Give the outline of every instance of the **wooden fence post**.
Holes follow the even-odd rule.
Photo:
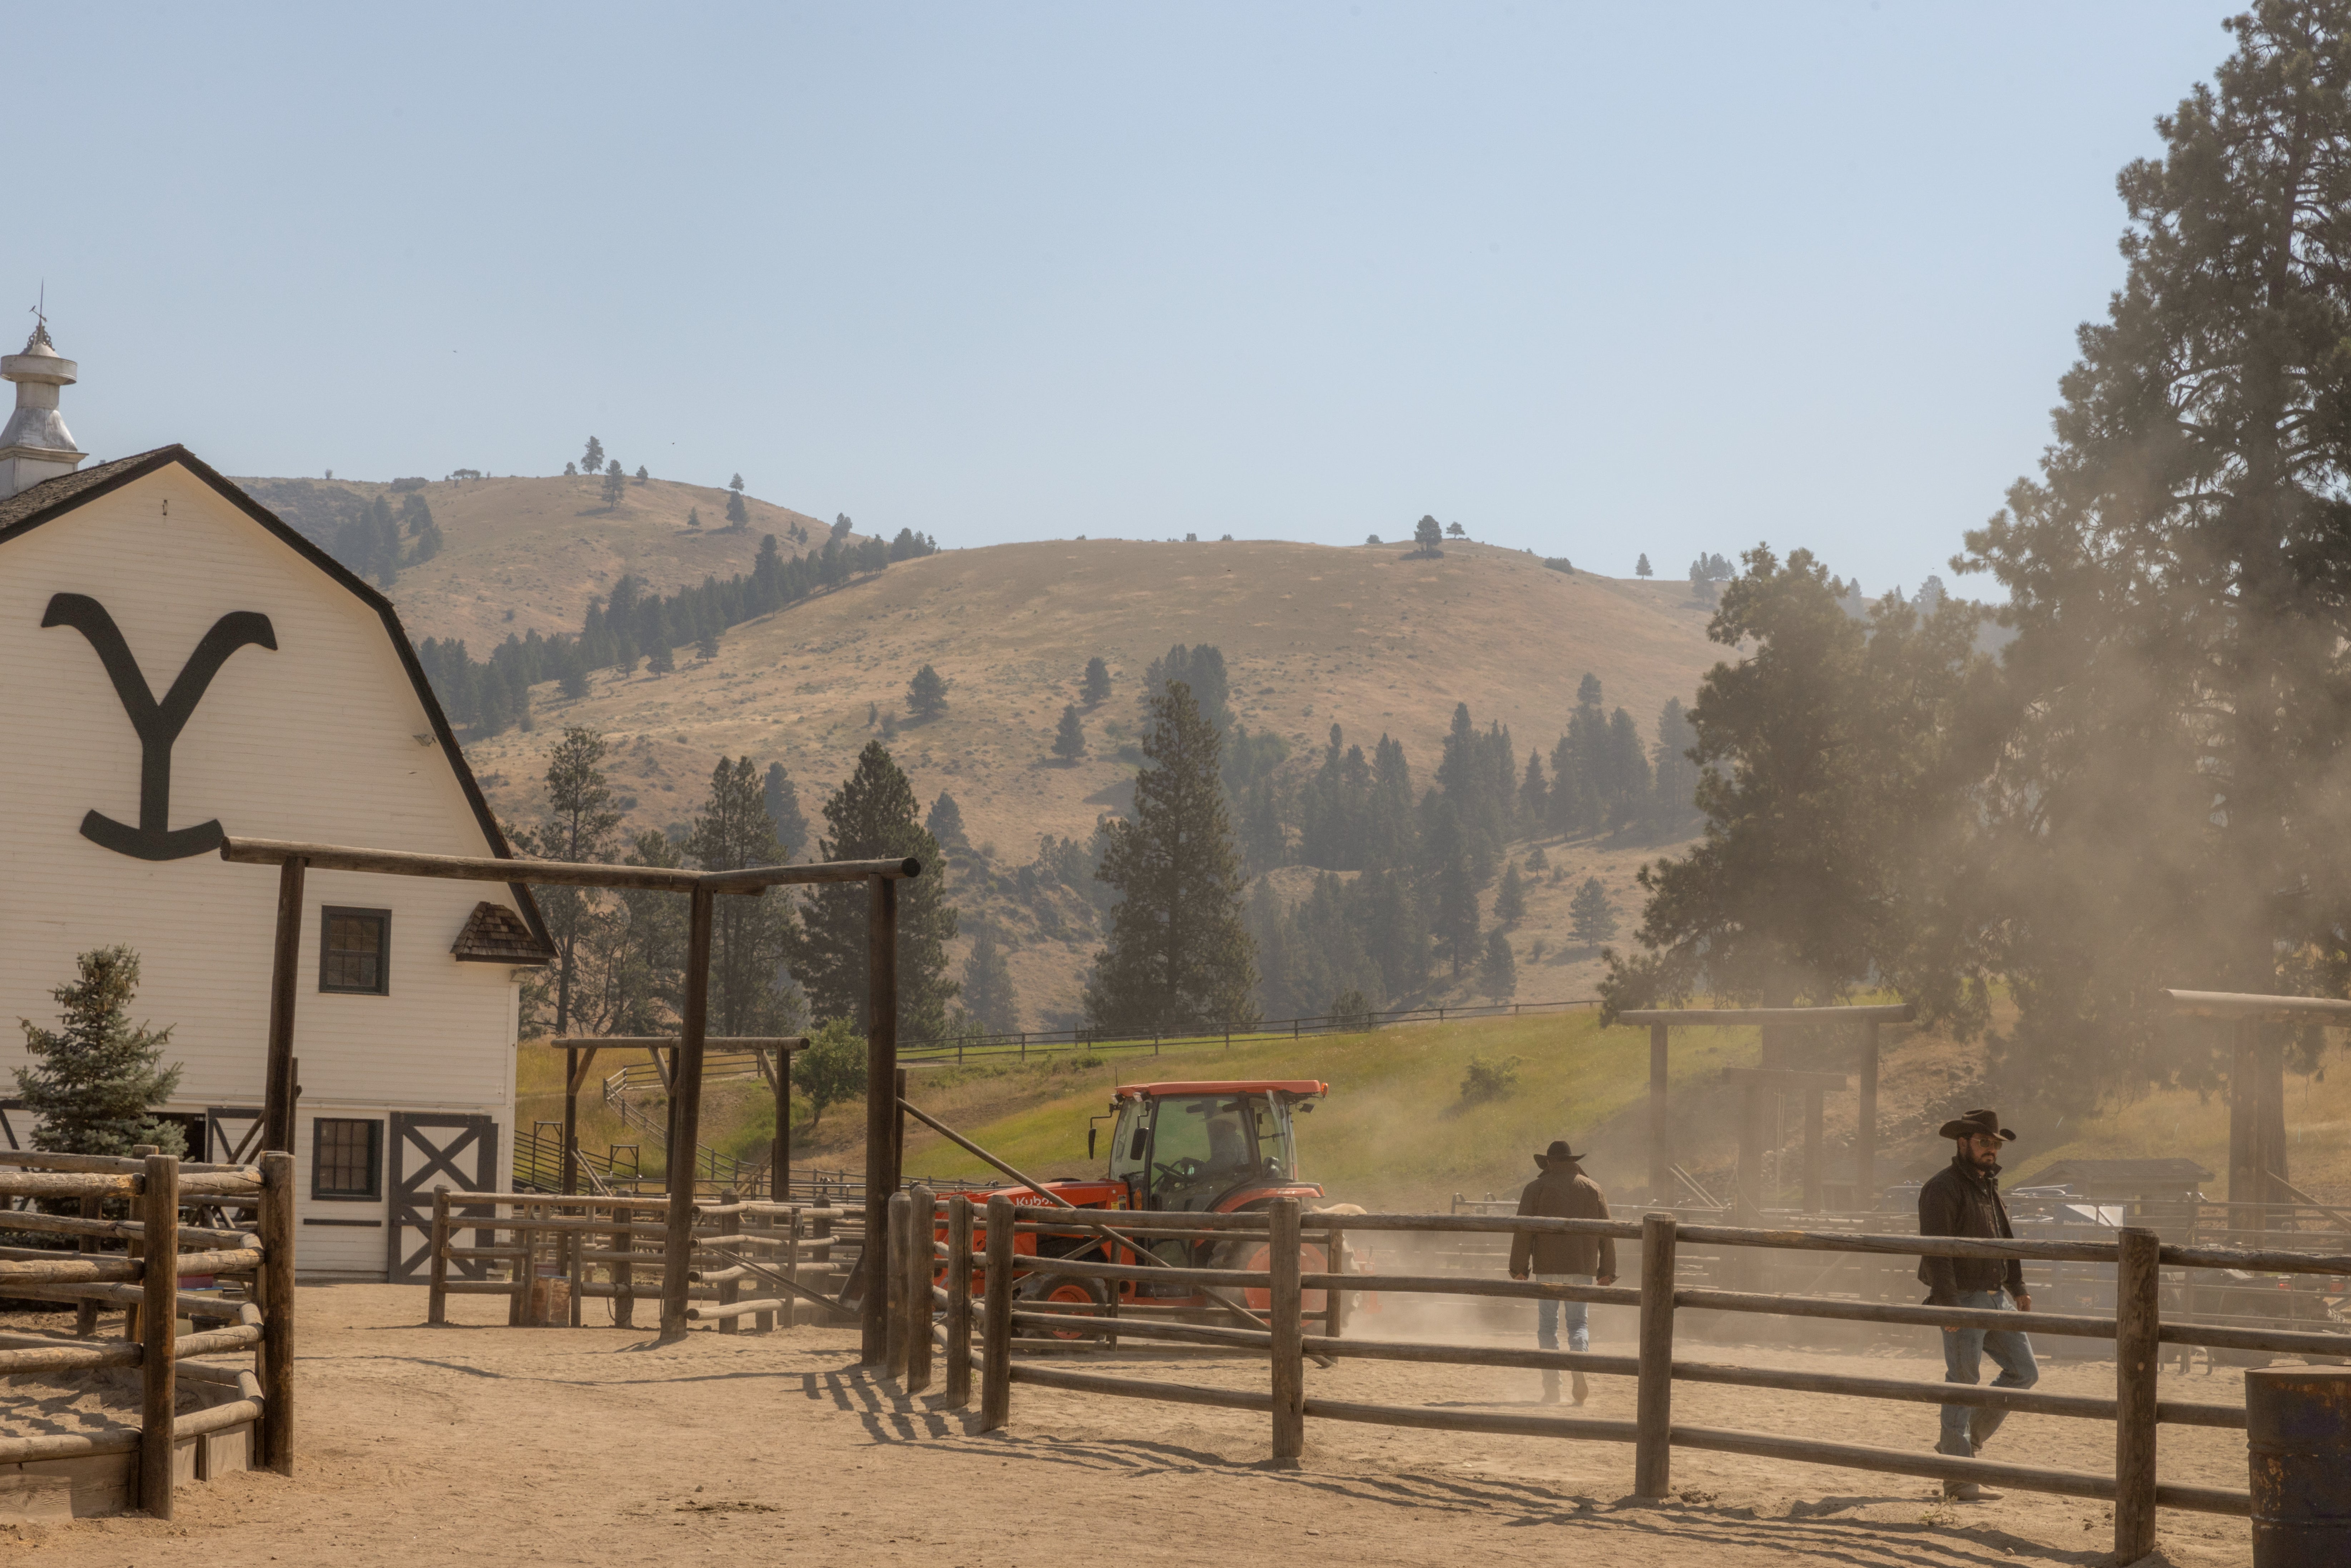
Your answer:
[[[948,1222],[947,1302],[946,1318],[946,1399],[950,1408],[967,1408],[971,1399],[971,1265],[972,1218],[970,1199],[961,1194],[949,1199]]]
[[[166,1521],[172,1517],[172,1480],[174,1448],[177,1261],[178,1158],[168,1155],[150,1155],[145,1158],[141,1205],[143,1241],[141,1363],[142,1390],[139,1463],[139,1505],[149,1515]]]
[[[671,1137],[667,1145],[666,1173],[669,1204],[666,1216],[660,1334],[664,1342],[683,1339],[687,1332],[686,1312],[694,1250],[693,1227],[701,1092],[707,1027],[714,894],[705,884],[697,884],[689,896],[688,947],[681,1002],[679,1041],[672,1076]]]
[[[1672,1150],[1668,1088],[1669,1024],[1656,1022],[1650,1026],[1649,1067],[1647,1107],[1648,1116],[1649,1203],[1668,1206],[1673,1200],[1671,1174]]]
[[[903,1297],[907,1269],[906,1242],[911,1225],[912,1196],[907,1191],[893,1191],[882,1208],[886,1217],[883,1220],[884,1255],[876,1257],[866,1272],[868,1292],[882,1296],[884,1306],[883,1366],[886,1375],[903,1379],[906,1370],[906,1336]],[[872,1245],[872,1220],[877,1207],[868,1199],[868,1249]]]
[[[1013,1206],[1008,1197],[998,1194],[989,1197],[987,1211],[986,1302],[982,1325],[983,1351],[980,1431],[1000,1429],[1008,1421],[1013,1253]]]
[[[262,1424],[264,1467],[283,1476],[293,1474],[295,1429],[294,1350],[296,1311],[296,1219],[295,1159],[290,1152],[274,1151],[263,1154],[259,1161],[263,1188],[259,1219],[265,1301],[262,1345],[265,1417]]]
[[[785,1265],[786,1277],[792,1287],[798,1287],[800,1248],[804,1229],[802,1214],[799,1206],[790,1206],[788,1216],[788,1260]],[[787,1290],[781,1315],[781,1326],[788,1332],[795,1326],[798,1309],[799,1296],[797,1288]]]
[[[79,1338],[90,1338],[96,1333],[99,1303],[90,1299],[77,1303],[75,1334]],[[95,1197],[84,1197],[78,1201],[79,1217],[94,1220],[101,1218],[103,1213],[102,1200]],[[78,1242],[78,1250],[85,1254],[99,1251],[98,1238],[85,1234]]]
[[[446,1324],[446,1292],[451,1218],[450,1189],[444,1183],[434,1188],[429,1263],[428,1325],[442,1326]]]
[[[1331,1338],[1343,1338],[1345,1326],[1347,1291],[1333,1288],[1326,1295],[1325,1331]],[[1326,1244],[1326,1261],[1328,1272],[1337,1275],[1352,1272],[1348,1261],[1351,1254],[1343,1231],[1334,1229],[1328,1233]]]
[[[775,1219],[771,1214],[754,1214],[752,1229],[771,1239],[776,1229]],[[763,1335],[772,1333],[775,1327],[775,1314],[771,1312],[761,1312],[755,1316],[755,1331]],[[762,1254],[772,1266],[778,1261],[771,1248]],[[790,1292],[785,1292],[785,1310],[789,1313]],[[763,1289],[773,1289],[763,1280],[760,1284]]]
[[[1303,1453],[1303,1368],[1300,1204],[1295,1198],[1274,1199],[1269,1209],[1269,1265],[1270,1276],[1270,1314],[1272,1419],[1272,1456],[1277,1464],[1294,1464]]]
[[[2159,1314],[2159,1237],[2152,1229],[2126,1228],[2119,1233],[2117,1244],[2116,1355],[2117,1366],[2115,1546],[2117,1562],[2135,1562],[2156,1548],[2157,1421]]]
[[[608,1265],[608,1278],[613,1288],[614,1318],[615,1327],[633,1328],[634,1285],[635,1267],[628,1259],[633,1254],[635,1237],[628,1227],[643,1212],[625,1205],[613,1205],[612,1216],[615,1228],[611,1238],[611,1251],[622,1255],[622,1261]]]
[[[928,1388],[932,1373],[932,1298],[933,1258],[935,1231],[935,1202],[929,1186],[918,1183],[910,1188],[904,1256],[906,1266],[903,1279],[905,1294],[903,1329],[905,1362],[904,1391],[911,1396]]]
[[[1665,1497],[1670,1490],[1671,1372],[1675,1323],[1674,1299],[1677,1220],[1671,1213],[1653,1212],[1644,1215],[1640,1291],[1635,1493],[1652,1500]]]
[[[742,1230],[740,1213],[729,1212],[719,1216],[718,1232],[721,1237],[740,1236]],[[722,1306],[730,1305],[739,1299],[738,1282],[730,1279],[720,1283],[717,1293],[717,1303]],[[739,1320],[731,1315],[719,1320],[719,1332],[732,1336],[739,1332]],[[732,1209],[737,1202],[737,1194],[731,1186],[722,1190],[720,1197],[721,1205]],[[729,1271],[740,1265],[743,1254],[737,1251],[724,1253],[726,1270]]]

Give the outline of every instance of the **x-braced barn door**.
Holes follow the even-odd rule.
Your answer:
[[[498,1191],[497,1125],[487,1116],[393,1113],[390,1119],[390,1215],[387,1229],[387,1279],[392,1282],[421,1282],[428,1277],[434,1187],[446,1184],[454,1192]],[[453,1260],[453,1273],[465,1278],[482,1278],[485,1265],[475,1260]],[[469,1218],[486,1218],[495,1211],[487,1206],[459,1207],[453,1212]],[[472,1245],[485,1247],[495,1244],[491,1232],[480,1231]]]
[[[208,1107],[205,1112],[205,1151],[200,1158],[215,1163],[244,1164],[256,1161],[263,1128],[264,1111],[256,1107]]]

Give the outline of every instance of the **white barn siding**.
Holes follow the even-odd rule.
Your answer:
[[[220,668],[172,750],[171,827],[217,818],[230,835],[480,856],[493,851],[378,613],[186,469],[168,465],[0,544],[0,1022],[55,1020],[50,990],[70,978],[78,952],[122,942],[141,955],[141,1017],[174,1029],[168,1056],[184,1069],[172,1108],[261,1105],[277,879],[273,867],[227,865],[213,854],[154,863],[109,851],[78,832],[85,811],[138,823],[141,753],[130,720],[90,642],[75,628],[40,625],[52,594],[85,593],[108,608],[159,700],[206,629],[233,610],[266,614],[278,647],[241,647]],[[501,1158],[511,1149],[517,971],[503,964],[455,962],[449,950],[477,900],[513,904],[505,886],[314,871],[308,877],[296,1012],[302,1121],[298,1151],[307,1217],[311,1116],[339,1107],[378,1117],[392,1108],[463,1110],[498,1117]],[[326,994],[318,990],[321,908],[329,904],[391,910],[389,995]],[[308,1227],[300,1237],[305,1266],[381,1269],[381,1231]],[[16,1092],[12,1069],[27,1061],[18,1029],[0,1030],[0,1096]],[[318,1205],[319,1215],[361,1218],[360,1204]]]

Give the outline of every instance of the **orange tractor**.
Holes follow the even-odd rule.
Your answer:
[[[1102,1178],[1050,1179],[1040,1184],[1077,1210],[1225,1213],[1261,1210],[1277,1198],[1322,1199],[1322,1186],[1297,1179],[1294,1116],[1311,1111],[1329,1085],[1316,1080],[1173,1082],[1123,1085],[1114,1089],[1107,1172]],[[1014,1240],[1021,1273],[1015,1286],[1017,1299],[1084,1312],[1107,1306],[1113,1282],[1051,1271],[1052,1259],[1133,1262],[1134,1251],[1107,1237],[1019,1234]],[[1154,1256],[1168,1265],[1262,1271],[1269,1247],[1262,1238],[1238,1236],[1218,1241],[1142,1238]],[[1118,1303],[1214,1313],[1219,1304],[1196,1286],[1144,1279],[1115,1282]],[[962,1190],[977,1204],[999,1193],[1048,1217],[1058,1207],[1035,1191],[1017,1185]],[[1266,1290],[1217,1292],[1261,1312],[1269,1303]],[[1303,1247],[1302,1272],[1323,1271],[1323,1249],[1311,1241]],[[1301,1306],[1309,1314],[1322,1311],[1322,1291],[1309,1291]],[[1089,1157],[1096,1157],[1099,1127],[1089,1125]]]

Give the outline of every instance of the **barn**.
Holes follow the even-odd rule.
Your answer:
[[[249,1158],[260,1137],[277,880],[266,869],[225,864],[216,852],[225,834],[501,858],[511,855],[389,601],[182,446],[87,466],[57,410],[57,390],[77,376],[43,328],[0,371],[18,387],[16,412],[0,440],[0,1019],[55,1023],[54,989],[72,977],[78,953],[119,942],[141,954],[140,1017],[172,1030],[167,1058],[183,1071],[169,1113],[186,1128],[191,1158]],[[296,1033],[299,1258],[305,1278],[414,1278],[434,1184],[477,1190],[505,1186],[501,1158],[512,1150],[518,984],[550,951],[545,923],[525,886],[450,882],[315,871],[307,878]],[[18,1028],[0,1035],[0,1147],[29,1141],[14,1072],[28,1061]]]

